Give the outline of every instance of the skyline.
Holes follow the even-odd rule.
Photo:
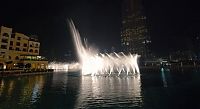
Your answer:
[[[28,3],[24,1],[18,2],[13,2],[8,9],[7,5],[3,5],[0,9],[3,10],[1,16],[0,25],[5,26],[12,27],[15,32],[19,32],[28,35],[38,35],[41,43],[41,54],[46,56],[55,55],[55,57],[61,57],[69,51],[73,51],[74,47],[69,32],[66,21],[67,18],[71,18],[80,32],[82,38],[86,37],[89,43],[97,48],[103,49],[110,49],[114,46],[116,48],[120,48],[121,17],[121,0],[88,0],[82,1],[78,0],[56,1],[46,2],[37,0]],[[198,25],[200,22],[200,17],[198,13],[199,8],[197,6],[198,3],[191,1],[188,4],[186,1],[182,1],[178,0],[174,1],[170,0],[160,1],[152,0],[154,1],[143,0],[144,7],[148,22],[148,27],[150,31],[150,35],[152,42],[152,48],[154,52],[160,55],[166,54],[170,51],[175,51],[175,50],[188,47],[189,40],[195,35],[199,36],[199,32]],[[5,1],[3,4],[7,4]]]

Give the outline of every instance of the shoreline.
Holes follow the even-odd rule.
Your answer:
[[[156,72],[160,72],[160,69],[163,68],[169,69],[169,71],[175,72],[179,71],[177,72],[181,72],[191,70],[200,70],[200,66],[194,66],[188,65],[190,66],[186,65],[188,66],[163,66],[165,67],[157,66],[140,66],[140,68],[139,68],[141,72],[146,71],[153,72],[151,71]],[[34,71],[18,70],[8,70],[0,71],[0,77],[8,77],[15,76],[13,77],[20,76],[25,76],[34,75],[49,74],[55,72],[53,69],[48,69],[46,70]]]
[[[47,70],[36,71],[32,71],[18,70],[10,70],[0,71],[0,77],[4,77],[17,76],[21,76],[36,75],[47,74],[55,72],[52,70],[54,69],[49,69]]]

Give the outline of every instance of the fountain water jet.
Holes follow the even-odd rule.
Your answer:
[[[114,53],[116,52],[109,54],[107,53],[103,54],[91,49],[91,48],[87,46],[87,43],[83,44],[81,40],[80,35],[78,31],[75,27],[74,23],[72,21],[68,21],[71,33],[72,33],[73,39],[74,45],[75,43],[76,51],[77,53],[79,58],[82,75],[89,75],[93,76],[98,75],[109,75],[116,74],[117,72],[118,77],[123,72],[127,74],[125,75],[129,75],[129,73],[136,74],[136,73],[140,73],[139,68],[137,63],[138,55],[136,54],[132,54],[126,55],[122,52],[118,53]]]

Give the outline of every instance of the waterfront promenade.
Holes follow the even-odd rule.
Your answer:
[[[16,69],[14,70],[1,70],[0,73],[0,77],[16,76],[33,75],[44,74],[51,73],[55,70],[51,69],[47,69],[39,70],[26,70]]]

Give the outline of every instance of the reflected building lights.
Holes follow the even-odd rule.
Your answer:
[[[40,92],[39,91],[40,89],[38,84],[34,84],[36,85],[34,86],[32,94],[31,99],[32,102],[36,102],[39,94]]]
[[[37,102],[38,98],[40,98],[40,96],[43,90],[44,84],[44,80],[43,76],[38,76],[40,77],[36,77],[36,83],[35,83],[32,91],[34,92],[32,92],[31,101],[32,103]]]
[[[34,103],[39,102],[40,102],[41,95],[44,87],[45,82],[44,77],[46,76],[42,75],[38,75],[36,76],[28,76],[13,78],[7,77],[9,78],[2,78],[0,81],[0,96],[3,100],[4,99],[0,104],[0,107],[3,108],[7,109],[8,108],[22,108],[21,106],[23,105],[26,107],[22,107],[25,108],[31,108],[28,106],[34,105]],[[22,78],[24,79],[21,79]]]
[[[91,105],[90,103],[95,101],[97,103],[103,106],[100,107],[102,107],[111,105],[113,104],[109,104],[110,102],[118,104],[119,103],[133,103],[133,105],[135,105],[139,107],[143,104],[143,101],[141,93],[141,81],[139,73],[137,76],[129,77],[105,77],[99,76],[101,77],[96,76],[92,77],[88,76],[84,76],[82,77],[81,86],[79,97],[77,100],[77,106],[75,107],[81,107],[83,108]]]
[[[0,83],[0,97],[2,95],[4,88],[4,80],[1,80]]]
[[[14,88],[14,81],[13,80],[9,82],[8,93],[8,95],[11,95]]]
[[[19,100],[21,101],[19,102],[28,103],[33,103],[37,102],[38,98],[39,99],[42,92],[43,86],[44,88],[44,82],[45,84],[43,76],[35,76],[37,77],[28,78],[27,82],[24,86],[22,90],[21,88],[21,95]]]

